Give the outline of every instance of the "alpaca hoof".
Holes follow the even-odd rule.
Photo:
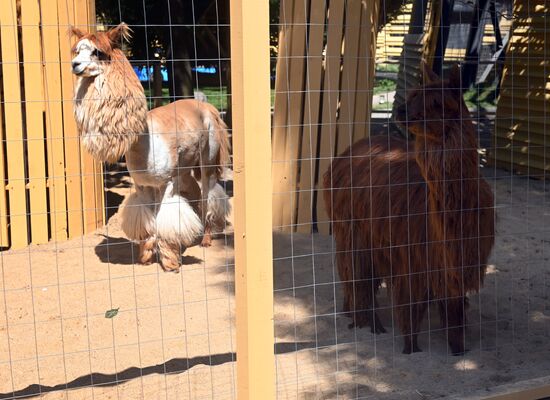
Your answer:
[[[386,331],[376,313],[374,315],[374,319],[370,318],[372,319],[369,322],[371,329],[371,333],[377,334],[386,333]]]
[[[463,356],[468,351],[461,346],[456,346],[458,347],[451,347],[451,352],[452,356]]]
[[[413,345],[412,348],[412,350],[410,346],[405,346],[405,347],[402,352],[404,354],[409,354],[413,353],[422,352],[422,351],[418,345]]]
[[[145,251],[147,252],[143,252],[140,257],[140,263],[146,265],[151,263],[154,255],[154,252],[152,251]]]
[[[387,333],[386,329],[380,323],[376,323],[371,325],[371,333],[377,334],[386,333]]]
[[[210,247],[212,244],[212,239],[210,235],[204,235],[200,245],[202,247]]]
[[[165,272],[170,272],[179,273],[180,271],[180,266],[178,263],[170,262],[162,262],[161,260],[161,266]]]
[[[155,241],[151,239],[148,239],[148,240],[142,243],[140,243],[139,250],[139,259],[141,264],[149,264],[153,262],[153,260],[155,253]]]

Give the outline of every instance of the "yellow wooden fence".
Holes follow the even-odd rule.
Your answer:
[[[369,125],[372,103],[376,41],[376,26],[379,8],[379,1],[343,0],[331,1],[328,7],[325,0],[281,0],[279,51],[276,74],[272,145],[273,173],[273,227],[285,231],[312,232],[312,221],[316,219],[319,232],[328,233],[329,225],[320,190],[322,176],[329,166],[333,156],[347,148],[350,144],[369,134]]]
[[[384,63],[390,61],[395,61],[401,55],[403,48],[405,37],[409,31],[409,27],[412,10],[412,2],[404,7],[401,14],[388,24],[385,25],[378,34],[377,38],[376,53],[376,61]]]
[[[1,0],[0,5],[0,39],[1,43],[0,98],[0,177],[4,184],[0,194],[0,247],[21,248],[30,243],[37,244],[74,237],[93,230],[104,223],[102,166],[81,150],[72,110],[73,77],[70,70],[71,40],[66,32],[70,25],[91,26],[95,20],[94,3],[88,0]]]
[[[497,109],[493,147],[489,154],[489,160],[498,166],[534,176],[545,177],[550,169],[550,128],[547,121],[550,114],[550,78],[549,71],[550,63],[547,57],[550,52],[550,31],[546,26],[550,7],[547,1],[514,0],[514,17],[512,35],[507,52]]]

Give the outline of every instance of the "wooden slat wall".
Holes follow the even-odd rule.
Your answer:
[[[377,42],[377,49],[376,54],[377,62],[382,63],[394,61],[400,57],[405,44],[408,33],[412,9],[412,3],[404,8],[402,14],[383,28],[378,35]],[[466,48],[452,48],[448,47],[445,52],[445,56],[446,60],[463,60]],[[494,30],[492,24],[488,22],[485,29],[485,34],[483,38],[483,46],[489,46],[495,44]],[[500,24],[501,32],[506,32],[509,28],[510,20],[506,18],[501,18]]]
[[[512,35],[507,52],[497,107],[496,123],[494,134],[493,148],[489,153],[489,162],[508,169],[540,178],[547,178],[550,170],[550,129],[547,121],[550,114],[550,77],[549,73],[550,35],[546,20],[550,10],[550,5],[546,2],[540,1],[514,0],[514,17]]]
[[[273,227],[285,231],[312,232],[315,224],[320,233],[329,233],[328,220],[319,188],[323,175],[329,167],[333,156],[347,147],[355,140],[368,134],[374,73],[374,57],[376,49],[376,25],[379,2],[366,2],[359,0],[333,0],[328,7],[327,2],[319,0],[281,0],[281,20],[279,56],[277,66],[275,103],[272,142],[273,174]]]
[[[397,59],[401,54],[403,47],[405,35],[408,33],[412,9],[412,3],[407,5],[403,9],[403,13],[396,18],[384,27],[378,35],[376,45],[377,46],[376,53],[377,62],[386,62]]]
[[[80,25],[86,29],[95,22],[93,0],[60,0],[49,2],[33,0],[7,0],[0,3],[1,66],[0,83],[4,95],[0,107],[0,178],[6,182],[5,190],[0,191],[0,247],[22,248],[30,243],[37,244],[79,236],[102,225],[104,220],[102,166],[81,150],[72,110],[73,77],[70,71],[70,41],[66,29],[71,25]]]

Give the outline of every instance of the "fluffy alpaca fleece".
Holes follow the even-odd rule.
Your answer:
[[[72,28],[72,33],[79,39],[74,49],[72,64],[73,73],[78,76],[74,99],[74,111],[84,146],[97,160],[115,162],[124,154],[128,169],[137,189],[124,203],[122,209],[122,228],[129,238],[140,241],[140,261],[149,262],[157,249],[160,256],[160,262],[164,269],[176,271],[179,267],[181,248],[190,246],[203,229],[200,216],[205,223],[202,246],[210,246],[212,225],[222,225],[229,208],[221,203],[226,196],[220,185],[216,186],[216,179],[222,175],[223,168],[231,163],[227,128],[216,108],[209,104],[195,100],[180,100],[148,112],[143,89],[129,62],[121,49],[122,42],[129,39],[130,30],[124,23],[108,31],[92,34]]]
[[[344,286],[344,311],[352,313],[354,327],[370,324],[372,332],[385,332],[376,312],[377,305],[376,296],[382,282],[386,282],[392,298],[392,304],[404,341],[404,353],[420,351],[417,341],[420,324],[429,304],[437,304],[452,353],[461,355],[464,351],[465,311],[468,304],[466,294],[479,290],[483,282],[487,261],[494,243],[494,202],[490,187],[479,173],[476,133],[460,91],[460,70],[454,69],[448,81],[442,81],[427,68],[425,72],[426,85],[411,92],[406,103],[398,111],[398,120],[416,136],[414,142],[380,136],[364,139],[356,143],[335,160],[324,176],[324,200],[332,219],[338,271]]]
[[[155,197],[152,188],[147,188],[139,188],[126,197],[120,207],[121,217],[121,228],[126,236],[130,239],[140,241],[145,240],[156,233],[155,210]]]
[[[147,131],[146,117],[147,113],[147,104],[141,83],[121,50],[116,48],[111,51],[109,67],[99,66],[101,73],[94,77],[78,77],[76,85],[74,103],[74,114],[84,148],[97,160],[114,163],[128,151],[136,141],[139,135]]]
[[[174,191],[174,185],[169,183],[161,200],[155,220],[155,232],[157,236],[162,238],[169,243],[177,244],[181,243],[184,247],[190,247],[195,243],[198,237],[202,234],[203,228],[201,221],[193,208],[186,199]]]
[[[206,215],[206,220],[210,226],[211,226],[217,231],[224,231],[227,216],[231,213],[231,205],[229,202],[228,196],[222,186],[216,183],[209,192],[207,212]]]

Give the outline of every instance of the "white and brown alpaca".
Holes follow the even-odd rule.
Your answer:
[[[140,262],[148,263],[158,249],[161,266],[166,270],[179,270],[181,251],[195,243],[197,237],[203,234],[202,246],[210,246],[212,229],[224,226],[229,207],[225,191],[217,182],[225,165],[229,165],[229,144],[226,127],[215,107],[207,103],[194,100],[182,100],[148,111],[143,88],[121,48],[123,42],[129,40],[131,30],[123,23],[106,32],[87,33],[73,27],[70,33],[79,39],[73,50],[72,71],[77,77],[74,98],[74,113],[84,148],[100,161],[115,163],[125,154],[127,166],[136,189],[122,204],[122,229],[130,239],[140,241]],[[204,227],[198,214],[202,216]]]

